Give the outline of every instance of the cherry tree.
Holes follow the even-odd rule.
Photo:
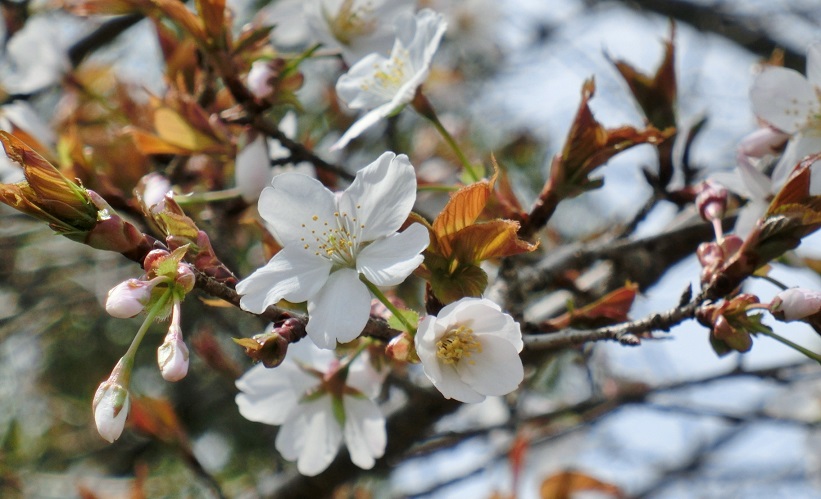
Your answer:
[[[51,312],[69,314],[35,331],[54,335],[56,345],[73,341],[56,323],[107,323],[90,329],[118,330],[115,336],[86,336],[55,365],[72,372],[68,360],[95,364],[82,372],[83,397],[89,428],[75,446],[133,457],[145,442],[164,444],[183,457],[185,471],[174,471],[192,494],[309,497],[388,491],[390,474],[413,458],[444,452],[477,435],[504,434],[492,457],[510,472],[510,482],[496,485],[498,497],[532,494],[522,483],[524,473],[539,473],[541,497],[564,497],[587,489],[619,498],[638,491],[619,480],[569,468],[544,470],[527,453],[558,433],[555,424],[569,414],[582,426],[606,410],[700,383],[738,375],[787,376],[741,369],[683,383],[629,383],[591,366],[594,349],[605,341],[639,349],[676,337],[670,330],[692,322],[717,357],[740,357],[772,339],[807,358],[800,368],[821,362],[818,344],[795,339],[781,327],[799,321],[821,334],[821,291],[778,281],[771,270],[780,261],[818,271],[818,262],[793,252],[821,226],[816,166],[820,160],[821,44],[807,45],[805,74],[784,67],[778,51],[755,67],[748,103],[760,125],[730,152],[738,164],[719,173],[700,166],[690,156],[706,122],[689,123],[681,117],[676,22],[670,21],[665,40],[654,40],[662,56],[649,74],[608,54],[609,68],[624,84],[618,99],[634,104],[642,123],[606,125],[596,115],[600,77],[591,73],[579,86],[572,119],[554,154],[544,160],[545,147],[522,132],[487,141],[464,108],[496,69],[498,47],[479,43],[493,27],[493,2],[406,2],[387,0],[283,0],[249,19],[223,0],[198,0],[191,6],[172,0],[87,0],[64,2],[67,18],[88,20],[115,14],[29,80],[9,76],[0,134],[6,157],[0,201],[37,222],[14,218],[16,228],[53,232],[72,242],[26,241],[19,249],[54,246],[70,266],[72,250],[103,259],[93,267],[116,266],[118,275],[85,273],[101,302],[80,314],[69,289],[49,290]],[[656,164],[639,167],[648,198],[627,200],[633,214],[622,222],[588,234],[563,228],[572,206],[602,188],[609,161],[634,148],[652,152]],[[112,64],[85,57],[142,19],[159,51],[162,84],[154,88],[130,84]],[[637,318],[633,304],[674,266],[691,256],[701,267],[665,307]],[[585,364],[593,395],[584,401],[558,406],[531,402],[552,395],[546,379],[574,369],[573,364]],[[224,442],[197,449],[189,435],[216,429],[231,435],[238,471],[205,464]],[[500,421],[461,432],[437,430],[451,416],[470,421],[470,407],[500,408]],[[116,471],[134,474],[133,489],[147,495],[156,460],[146,467],[135,458]],[[672,206],[682,224],[638,229],[661,206]],[[43,96],[51,98],[50,127],[27,104]],[[32,24],[6,16],[11,41],[20,40]],[[763,280],[775,290],[766,297],[748,285]],[[578,209],[578,226],[591,214]]]

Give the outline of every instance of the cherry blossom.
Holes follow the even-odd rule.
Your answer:
[[[397,113],[406,105],[412,101],[418,88],[428,76],[432,59],[446,30],[446,23],[442,15],[428,9],[423,9],[414,16],[408,14],[399,16],[396,21],[396,39],[389,59],[378,53],[371,53],[352,66],[349,71],[338,80],[336,87],[337,94],[351,109],[366,109],[370,110],[352,125],[331,148],[338,149],[345,147],[351,140],[382,119]]]
[[[772,177],[774,185],[782,185],[795,165],[804,157],[821,151],[821,42],[817,42],[809,47],[807,54],[807,77],[789,68],[766,66],[755,78],[750,93],[754,113],[778,130],[792,135],[783,154],[775,168]]]
[[[414,4],[405,0],[312,0],[304,3],[305,15],[308,25],[323,44],[327,47],[340,49],[346,62],[353,63],[369,53],[388,53],[394,38],[394,31],[389,21],[406,14],[413,14]]]
[[[296,462],[299,473],[312,477],[325,470],[337,454],[340,443],[344,442],[354,463],[362,469],[372,469],[376,459],[384,454],[386,442],[385,419],[374,400],[378,395],[387,370],[376,371],[370,362],[368,352],[362,352],[352,361],[340,359],[331,351],[318,349],[309,342],[303,341],[291,346],[283,363],[275,369],[268,369],[260,364],[248,371],[235,383],[241,392],[235,398],[240,412],[247,420],[281,426],[274,445],[285,459]]]
[[[260,196],[259,211],[283,247],[268,263],[237,285],[243,310],[259,313],[283,299],[296,303],[307,301],[309,320],[305,331],[320,348],[334,348],[337,342],[346,343],[357,337],[365,326],[370,313],[371,295],[361,277],[376,286],[393,286],[400,283],[421,264],[429,239],[427,228],[415,222],[401,233],[397,232],[408,217],[416,196],[416,180],[414,170],[407,157],[387,152],[358,172],[352,184],[342,193],[334,194],[313,178],[295,173],[285,173],[276,177]]]
[[[516,389],[523,379],[523,365],[519,355],[523,347],[522,337],[518,323],[510,316],[502,312],[499,306],[490,300],[481,298],[464,298],[443,308],[437,316],[428,316],[420,323],[415,340],[416,351],[422,363],[426,375],[440,392],[446,397],[469,403],[482,402],[486,396],[507,394]]]

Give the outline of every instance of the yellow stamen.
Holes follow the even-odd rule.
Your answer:
[[[482,353],[482,346],[471,329],[464,326],[460,326],[446,332],[444,336],[436,343],[437,351],[437,357],[442,360],[445,364],[456,365],[464,357],[469,357],[474,353]],[[472,360],[468,363],[474,364]]]

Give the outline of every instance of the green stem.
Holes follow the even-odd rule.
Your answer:
[[[760,333],[770,337],[795,350],[803,354],[809,358],[821,363],[821,356],[779,335],[771,331],[765,330],[759,330]]]
[[[788,289],[788,286],[773,278],[767,275],[761,275],[753,274],[752,277],[757,278],[759,278],[769,282],[774,285],[778,287],[782,290],[784,290]]]
[[[432,122],[434,126],[455,154],[463,166],[465,171],[472,182],[477,182],[482,179],[473,165],[469,161],[453,137],[443,125],[436,115],[431,116],[424,116]]]
[[[200,203],[224,201],[237,198],[241,196],[241,192],[237,188],[233,188],[219,191],[201,192],[192,193],[187,195],[178,195],[174,196],[174,200],[181,206]]]
[[[174,292],[170,286],[168,289],[151,308],[148,312],[146,318],[137,333],[123,358],[125,362],[132,362],[138,348],[142,340],[150,325],[165,307]]]
[[[412,334],[416,331],[416,327],[410,323],[401,311],[393,305],[390,301],[378,287],[366,279],[364,276],[360,275],[360,280],[367,286],[370,291],[379,301],[385,305],[392,314],[400,320],[405,327],[407,332]]]

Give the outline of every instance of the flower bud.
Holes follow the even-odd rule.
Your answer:
[[[148,274],[155,273],[159,265],[167,258],[171,255],[168,251],[161,249],[156,249],[149,252],[146,256],[143,262],[143,267]]]
[[[236,157],[235,164],[235,185],[247,203],[255,202],[264,188],[269,185],[272,173],[267,147],[264,135],[259,135],[240,150]]]
[[[726,210],[728,198],[728,192],[724,187],[714,182],[708,181],[704,181],[699,187],[695,202],[701,216],[704,220],[709,221],[721,218]]]
[[[778,319],[786,322],[804,319],[821,311],[821,293],[815,291],[799,288],[790,288],[777,294],[769,305],[770,312]]]
[[[196,281],[196,277],[190,266],[184,263],[179,263],[177,267],[177,275],[175,280],[177,284],[181,286],[186,293],[190,292],[194,288]]]
[[[419,362],[419,358],[415,350],[413,337],[407,332],[402,332],[401,334],[393,338],[387,345],[385,352],[389,357],[399,361],[417,363]]]
[[[136,191],[140,194],[140,198],[145,208],[150,208],[164,200],[167,193],[172,190],[172,186],[169,180],[163,175],[159,173],[153,172],[142,177],[139,182]]]
[[[271,95],[274,91],[273,80],[279,76],[279,71],[271,61],[261,60],[257,60],[252,65],[247,77],[247,84],[249,89],[255,98],[262,100]]]
[[[105,305],[106,311],[112,316],[118,318],[128,318],[133,317],[140,313],[144,308],[150,297],[153,285],[148,282],[137,279],[128,279],[111,289],[108,293]]]
[[[178,326],[172,324],[163,344],[158,349],[158,363],[162,376],[166,381],[175,382],[184,378],[187,374],[189,363],[189,351],[182,339],[182,333]]]
[[[130,403],[128,390],[116,381],[112,381],[113,376],[100,384],[94,396],[93,407],[95,422],[98,432],[107,442],[113,443],[122,433],[130,407]]]

